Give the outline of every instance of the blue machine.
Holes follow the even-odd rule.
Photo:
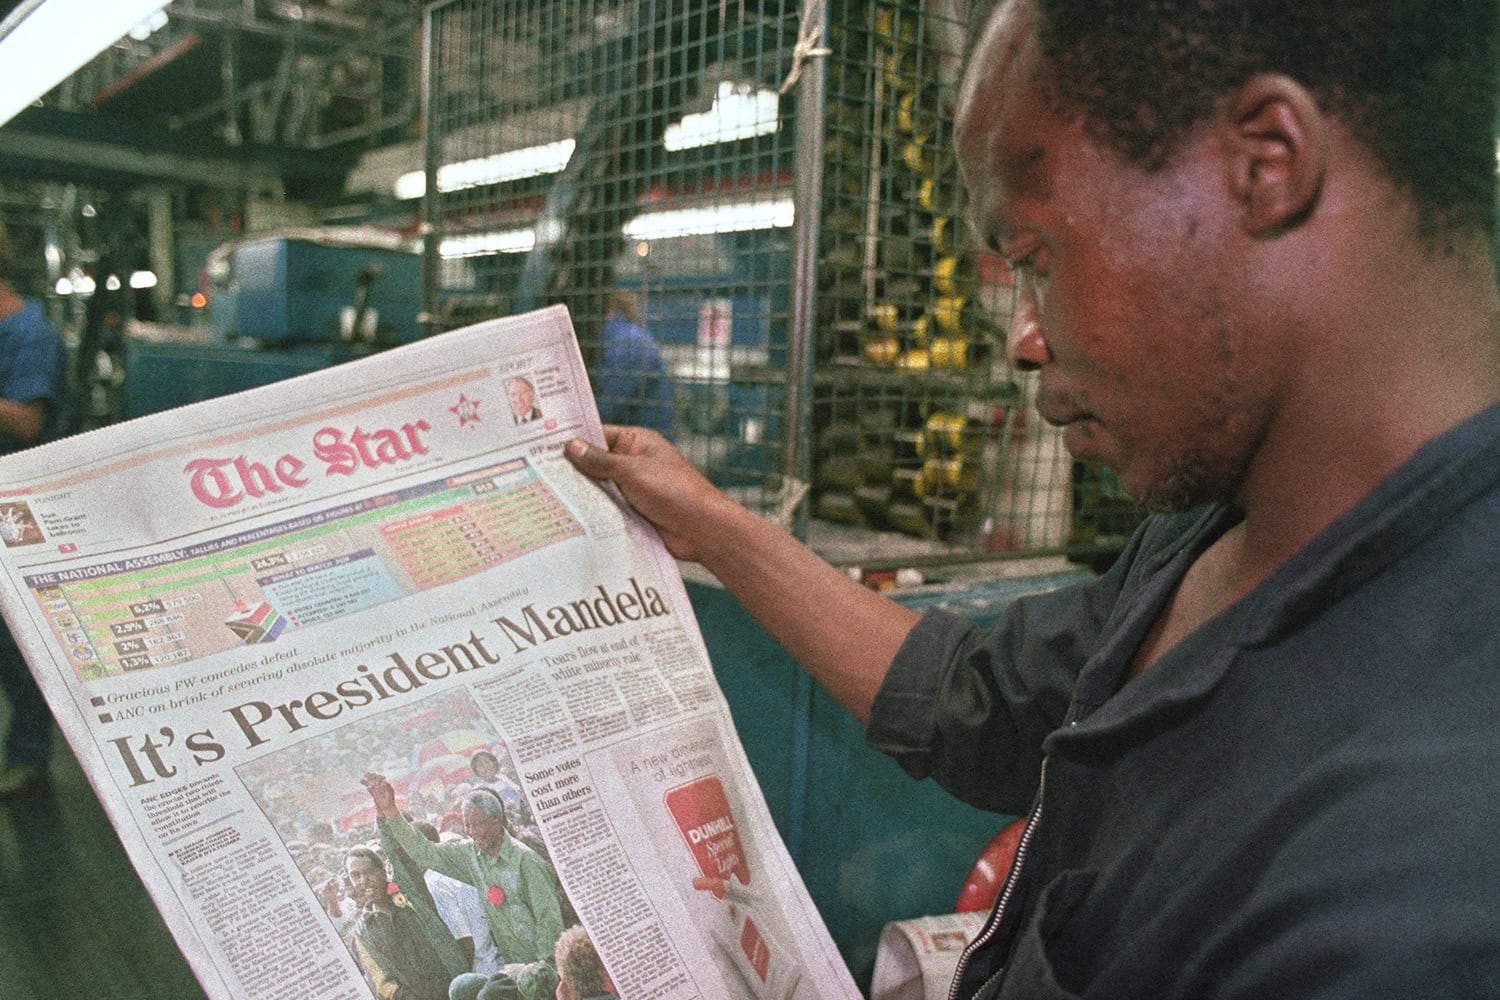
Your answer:
[[[362,237],[339,231],[299,230],[302,235],[268,235],[225,244],[208,253],[211,331],[182,329],[174,339],[128,338],[126,343],[123,417],[131,418],[259,386],[364,356],[377,349],[416,340],[420,337],[421,257],[388,235]]]
[[[386,345],[415,341],[422,334],[418,321],[421,297],[421,259],[418,253],[373,246],[342,245],[294,238],[277,237],[240,243],[233,252],[236,335],[271,342],[361,341]]]
[[[126,340],[123,417],[129,419],[276,382],[293,376],[323,369],[369,353],[369,348],[337,344],[292,346],[276,350],[240,345],[144,341]]]

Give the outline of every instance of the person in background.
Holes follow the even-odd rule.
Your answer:
[[[487,750],[478,750],[470,757],[470,768],[476,780],[470,784],[476,787],[491,788],[502,800],[508,809],[522,822],[529,821],[529,811],[518,789],[501,772],[499,761],[495,754]]]
[[[347,944],[352,943],[352,933],[359,914],[359,906],[347,892],[347,866],[345,865],[337,875],[329,875],[320,882],[315,883],[323,910],[329,918],[339,939]]]
[[[648,426],[670,439],[674,426],[674,389],[656,342],[640,321],[638,302],[635,295],[621,291],[611,295],[609,314],[601,330],[601,355],[595,374],[595,389],[601,420],[606,423]]]
[[[508,833],[504,804],[491,789],[476,789],[464,799],[461,809],[469,843],[431,843],[412,827],[397,808],[394,788],[381,775],[370,773],[362,780],[374,800],[381,836],[389,836],[417,866],[438,871],[475,887],[484,902],[484,913],[503,964],[550,962],[553,946],[564,927],[562,892],[551,864]]]
[[[469,972],[489,976],[499,971],[502,963],[484,914],[484,904],[474,886],[428,868],[422,875],[438,915],[470,959]],[[415,820],[410,824],[431,843],[441,843],[437,828],[427,821]]]
[[[48,321],[38,301],[21,296],[13,286],[15,260],[4,226],[0,223],[0,454],[18,451],[53,438],[62,406],[65,353],[60,335]],[[52,719],[44,699],[8,627],[0,623],[0,681],[10,702],[11,718],[5,740],[3,761],[0,765],[0,799],[16,797],[44,786],[52,744]]]
[[[617,991],[596,950],[590,937],[580,924],[566,929],[555,945],[554,960],[560,980],[556,990],[556,1000],[617,1000]]]
[[[460,977],[450,988],[449,1000],[555,1000],[557,979],[549,962],[505,966],[500,972],[487,978],[471,975]]]
[[[353,847],[346,853],[345,872],[351,898],[361,907],[352,932],[351,946],[368,980],[381,1000],[448,1000],[450,983],[466,971],[456,956],[457,946],[440,950],[430,938],[429,928],[416,907],[399,892],[395,892],[382,857],[369,847]]]
[[[991,630],[939,609],[919,614],[855,583],[773,524],[736,504],[649,429],[606,427],[604,447],[575,439],[565,449],[580,471],[614,481],[678,558],[699,561],[866,727],[865,741],[974,806],[1029,819],[993,912],[959,961],[952,997],[1020,998],[1364,1000],[1371,997],[1493,998],[1500,989],[1500,529],[1500,302],[1495,279],[1497,3],[1487,0],[1001,0],[984,25],[956,98],[954,142],[979,238],[1009,263],[1017,288],[1005,346],[1012,366],[1035,373],[1038,409],[1077,458],[1102,461],[1151,513],[1104,575],[1011,603]]]

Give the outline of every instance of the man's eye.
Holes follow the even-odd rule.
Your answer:
[[[1003,255],[1011,270],[1026,271],[1038,278],[1046,277],[1049,269],[1043,246],[1033,241],[1018,245],[1014,244],[1006,248],[1008,252]]]
[[[1037,248],[1035,244],[1030,242],[1019,242],[1005,241],[998,244],[996,251],[1007,263],[1012,269],[1023,268],[1031,265]]]

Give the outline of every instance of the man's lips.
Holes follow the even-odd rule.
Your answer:
[[[1073,400],[1059,396],[1049,396],[1044,394],[1037,399],[1037,410],[1043,420],[1052,425],[1060,427],[1083,421],[1097,419],[1093,413]]]

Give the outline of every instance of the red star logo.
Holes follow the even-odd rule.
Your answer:
[[[477,424],[480,420],[478,409],[481,401],[468,399],[462,392],[456,405],[448,409],[458,417],[460,428],[472,422]]]

